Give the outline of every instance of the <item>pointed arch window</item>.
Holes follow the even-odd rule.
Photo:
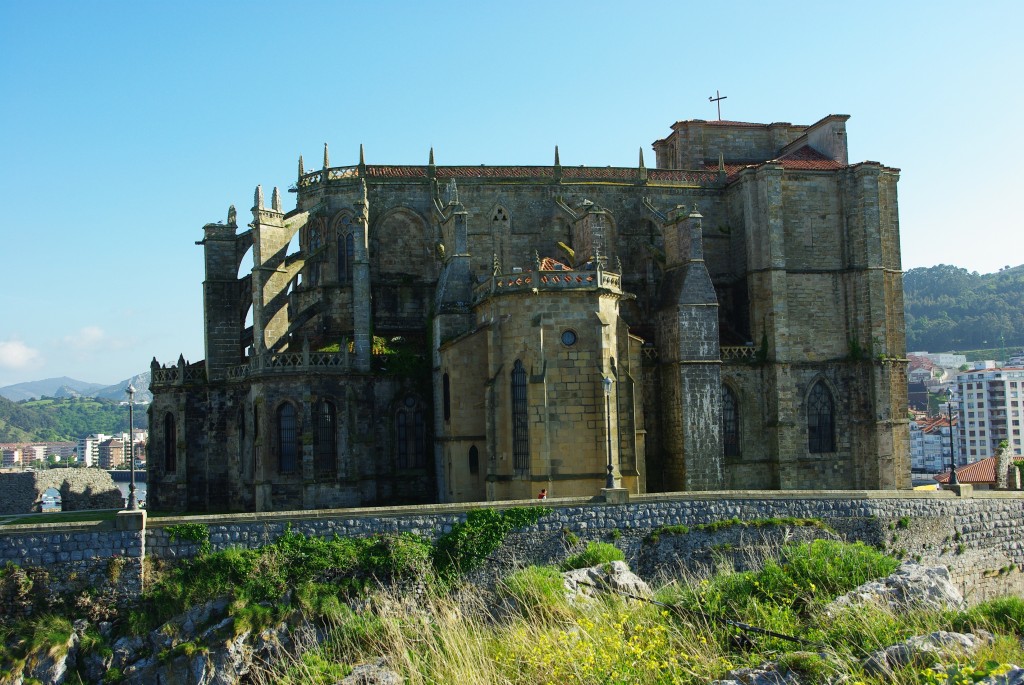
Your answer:
[[[351,285],[353,278],[354,240],[354,235],[352,231],[351,218],[347,216],[343,216],[340,221],[337,237],[338,259],[337,258],[338,270],[338,282],[342,285]]]
[[[176,472],[177,434],[175,418],[173,414],[169,412],[164,416],[164,469],[166,473],[171,473]]]
[[[404,399],[395,416],[396,428],[397,462],[399,469],[424,468],[426,464],[426,426],[422,409],[414,396],[410,395]]]
[[[315,221],[312,226],[309,233],[309,246],[307,262],[308,276],[308,283],[311,287],[319,285],[320,277],[320,265],[321,255],[318,254],[322,246],[321,229],[321,225],[319,221]]]
[[[470,475],[477,475],[479,472],[479,449],[474,445],[470,447],[468,455],[468,466]]]
[[[451,401],[450,378],[448,373],[444,373],[442,379],[443,412],[443,417],[445,422],[450,421],[451,415]]]
[[[320,400],[314,406],[314,419],[315,423],[314,442],[314,459],[315,469],[318,476],[330,476],[336,474],[336,412],[334,404],[327,400]]]
[[[298,431],[296,411],[294,405],[286,402],[280,406],[277,413],[279,470],[282,473],[292,473],[296,471],[298,463]]]
[[[529,469],[529,442],[527,408],[527,385],[526,372],[521,361],[517,359],[511,373],[513,451],[514,469],[524,471]]]
[[[826,453],[835,451],[834,410],[834,403],[831,393],[823,382],[817,381],[809,392],[807,407],[808,447],[810,453]]]
[[[725,456],[740,456],[740,436],[738,402],[735,394],[728,385],[722,384],[722,430],[723,450]]]

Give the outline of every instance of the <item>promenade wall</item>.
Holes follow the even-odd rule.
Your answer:
[[[614,543],[624,551],[630,564],[647,577],[679,571],[704,572],[724,565],[739,569],[788,541],[823,535],[874,545],[897,557],[946,566],[970,603],[1008,594],[1024,594],[1024,537],[1020,533],[1020,521],[1024,520],[1024,492],[978,492],[962,497],[951,492],[879,491],[732,491],[718,493],[678,493],[638,496],[619,504],[584,498],[388,508],[352,509],[156,518],[128,521],[74,525],[9,526],[0,528],[0,564],[11,562],[24,567],[44,567],[54,579],[88,579],[93,588],[131,597],[142,588],[144,557],[167,560],[188,558],[198,553],[198,542],[171,538],[167,527],[186,522],[206,525],[212,550],[263,546],[288,530],[316,536],[359,536],[406,532],[434,538],[447,532],[475,507],[545,506],[552,510],[534,525],[510,535],[502,549],[492,557],[490,572],[522,564],[555,562],[592,539]],[[764,527],[724,526],[713,532],[694,530],[682,535],[680,526],[693,527],[731,519],[747,520],[821,519],[834,533],[787,524]],[[677,527],[671,532],[650,536],[667,525]]]

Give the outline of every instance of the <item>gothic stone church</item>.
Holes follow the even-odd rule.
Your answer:
[[[692,120],[675,123],[669,135],[653,144],[657,166],[632,168],[561,166],[557,150],[550,166],[457,166],[425,165],[378,165],[330,166],[325,146],[323,168],[310,171],[299,161],[295,208],[286,209],[276,188],[268,204],[258,186],[249,227],[238,227],[233,207],[226,222],[204,226],[205,361],[152,366],[149,506],[163,510],[254,511],[533,498],[544,487],[553,497],[597,495],[609,482],[632,493],[732,489],[894,489],[910,487],[904,322],[896,188],[899,170],[873,162],[849,164],[845,115],[830,115],[809,126]]]

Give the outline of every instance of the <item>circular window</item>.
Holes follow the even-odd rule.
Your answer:
[[[404,403],[406,407],[413,407],[416,403],[416,399],[411,395],[404,398]]]
[[[570,346],[574,345],[577,341],[577,335],[572,329],[568,329],[563,331],[561,335],[561,340],[562,344],[566,346]]]

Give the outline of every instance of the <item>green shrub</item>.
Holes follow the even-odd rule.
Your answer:
[[[596,566],[614,561],[621,561],[625,559],[623,552],[612,544],[590,541],[584,551],[569,557],[560,566],[561,570],[565,571]]]
[[[549,508],[536,506],[498,511],[491,509],[478,509],[467,512],[466,520],[453,526],[450,532],[440,537],[435,544],[433,555],[434,567],[443,579],[451,580],[460,574],[481,565],[503,543],[506,536],[514,530],[535,524],[540,518],[551,512]]]
[[[560,611],[566,605],[564,580],[560,572],[552,566],[530,566],[505,578],[497,587],[499,596],[514,600],[518,609],[525,615],[533,613],[549,614]]]

